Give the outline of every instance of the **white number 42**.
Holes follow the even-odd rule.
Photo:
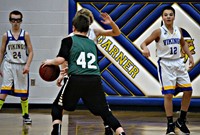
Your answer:
[[[92,64],[94,63],[96,59],[95,60],[95,55],[92,53],[88,53],[86,54],[85,52],[81,52],[77,60],[76,61],[77,65],[81,65],[83,67],[81,68],[86,68],[87,65],[87,68],[92,69],[97,69],[97,66]],[[89,60],[87,64],[86,60],[86,56]]]

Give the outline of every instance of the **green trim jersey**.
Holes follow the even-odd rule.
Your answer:
[[[21,30],[20,34],[18,38],[19,39],[15,39],[13,35],[12,34],[11,30],[7,31],[7,40],[6,45],[5,60],[11,63],[21,64],[25,64],[26,63],[28,54],[27,53],[27,46],[25,40],[25,30]]]
[[[170,33],[164,24],[161,28],[160,26],[161,33],[159,42],[156,43],[157,49],[157,56],[161,58],[177,59],[181,57],[180,48],[181,50],[180,46],[181,47],[180,43],[181,35],[179,28],[176,26],[173,27],[173,33]]]
[[[97,49],[95,44],[94,41],[93,41],[89,39],[85,36],[77,35],[73,35],[75,36],[68,37],[62,40],[62,42],[60,50],[58,55],[56,56],[65,58],[66,61],[68,61],[68,74],[71,75],[100,75],[100,70],[98,64],[97,53]]]

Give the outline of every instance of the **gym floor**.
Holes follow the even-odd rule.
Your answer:
[[[30,115],[33,121],[32,125],[22,125],[22,117],[19,108],[15,109],[8,108],[4,108],[0,113],[0,135],[50,135],[51,129],[52,129],[51,120],[50,109],[30,109]],[[148,111],[122,111],[112,110],[113,114],[118,118],[126,132],[127,135],[164,135],[166,130],[166,122],[165,113],[161,111],[154,111],[156,112]],[[62,135],[104,135],[104,129],[102,120],[98,117],[94,116],[88,111],[83,109],[79,109],[74,112],[69,112],[71,113],[66,112],[64,113],[62,129]],[[188,112],[188,126],[191,132],[191,135],[200,135],[200,113],[196,112]],[[179,116],[179,112],[174,112],[174,121]],[[176,128],[176,134],[179,135],[182,133]]]

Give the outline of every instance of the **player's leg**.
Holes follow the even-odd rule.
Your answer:
[[[176,122],[175,121],[176,127],[178,127],[183,133],[187,134],[190,134],[190,132],[187,126],[186,125],[187,114],[190,103],[191,98],[192,94],[192,88],[189,76],[187,70],[185,68],[185,64],[182,64],[182,61],[181,63],[182,67],[179,67],[182,69],[182,73],[178,76],[180,76],[177,80],[178,86],[181,92],[182,90],[183,92],[183,93],[181,105],[180,115]]]
[[[64,83],[64,85],[62,87],[55,100],[53,103],[51,111],[52,121],[53,128],[51,132],[51,135],[61,135],[62,120],[63,114],[63,96],[64,90],[67,84],[65,80]]]
[[[172,103],[173,96],[175,92],[176,78],[177,77],[172,74],[174,71],[172,70],[174,70],[171,65],[172,64],[170,60],[163,59],[159,59],[158,62],[158,74],[159,80],[161,87],[162,93],[164,96],[164,105],[167,121],[167,126],[166,135],[171,135],[175,134],[175,125],[173,121],[173,101]]]
[[[104,135],[113,135],[113,132],[110,126],[108,125],[110,124],[106,121],[103,122],[105,130],[105,131]],[[110,109],[108,104],[107,104],[109,112],[110,111],[112,110]]]
[[[28,98],[24,97],[24,99],[22,96],[21,101],[22,115],[23,119],[23,123],[26,124],[32,124],[32,120],[29,115],[29,103]]]
[[[0,110],[1,110],[7,96],[12,90],[13,82],[12,69],[10,67],[12,66],[10,66],[11,64],[5,61],[3,65],[3,69],[2,72],[3,70],[3,75],[1,88],[0,93]]]
[[[192,91],[184,91],[183,94],[181,105],[181,109],[179,118],[177,119],[175,123],[176,124],[176,128],[177,126],[184,134],[188,134],[189,135],[190,133],[190,131],[186,125],[187,114],[189,106],[192,93]]]
[[[7,94],[0,94],[0,111],[2,108],[4,103],[7,96]]]
[[[54,102],[52,106],[52,112],[51,110],[52,120],[53,128],[51,134],[52,135],[61,135],[61,130],[62,122],[63,112],[63,108],[56,103]]]
[[[175,132],[174,129],[175,131],[175,126],[173,120],[173,101],[172,103],[173,95],[171,94],[165,94],[164,97],[164,106],[167,119],[167,129],[166,134],[168,135],[168,134],[172,135],[176,133]]]
[[[21,97],[21,102],[20,100],[22,112],[23,123],[26,124],[32,124],[32,121],[29,115],[29,102],[28,98],[29,94],[29,74],[24,74],[22,73],[24,66],[25,65],[13,64],[12,67],[13,71],[14,83],[14,95],[20,97]]]
[[[117,119],[112,113],[111,110],[109,110],[106,100],[105,95],[102,88],[101,82],[101,78],[99,76],[95,76],[87,79],[84,80],[86,80],[85,84],[87,89],[87,92],[85,89],[85,92],[82,98],[84,103],[94,115],[101,116],[102,119],[117,133],[115,134],[122,135],[120,134],[125,135],[125,133],[120,123]]]
[[[73,77],[69,77],[68,79],[64,81],[64,84],[61,89],[58,95],[53,104],[52,109],[51,116],[52,114],[53,131],[52,129],[51,135],[60,135],[61,133],[62,118],[63,114],[63,109],[67,110],[68,111],[74,111],[78,102],[80,98],[79,94],[76,94],[79,92],[80,88],[76,88],[80,86],[76,84],[79,83],[75,80],[77,79]]]

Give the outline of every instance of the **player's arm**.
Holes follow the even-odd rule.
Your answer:
[[[57,57],[53,59],[47,59],[47,60],[43,62],[43,66],[48,65],[60,65],[64,63],[65,61],[66,60],[62,57]]]
[[[193,57],[189,49],[187,44],[186,44],[184,39],[182,35],[182,30],[181,33],[181,38],[180,43],[185,53],[188,55],[189,59],[189,68],[192,68],[194,66],[194,62]]]
[[[62,64],[61,65],[61,70],[60,74],[65,76],[66,74],[67,76],[68,70],[68,62],[66,61]]]
[[[7,33],[4,33],[2,37],[2,42],[0,50],[0,68],[3,60],[3,59],[5,51],[7,38]],[[2,73],[0,69],[0,74],[2,77]]]
[[[95,29],[94,27],[94,31],[97,37],[98,36],[100,35],[105,36],[118,36],[122,33],[121,32],[119,28],[109,15],[106,13],[101,13],[101,16],[100,17],[104,20],[100,21],[104,24],[109,25],[113,28],[111,29],[106,30],[102,29],[98,28],[100,29]]]
[[[53,59],[49,59],[43,62],[44,65],[42,66],[49,65],[60,65],[64,63],[66,60],[67,62],[69,58],[69,54],[72,44],[72,38],[70,37],[66,37],[68,38],[64,38],[62,41],[60,49],[56,58]]]
[[[25,39],[28,51],[28,56],[26,64],[23,71],[23,74],[28,73],[29,73],[30,67],[33,57],[33,51],[32,44],[30,38],[30,36],[28,32],[25,32]]]
[[[144,40],[144,41],[140,46],[142,50],[142,54],[146,57],[150,57],[150,52],[147,46],[152,42],[155,41],[157,41],[155,42],[159,41],[160,36],[161,32],[160,29],[155,29],[157,30],[153,31],[151,35]]]

